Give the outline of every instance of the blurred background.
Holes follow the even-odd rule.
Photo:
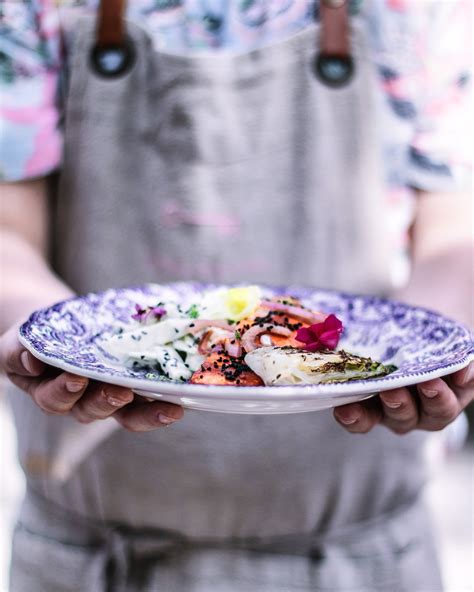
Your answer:
[[[471,405],[468,418],[463,417],[444,432],[434,434],[426,450],[431,468],[431,480],[425,492],[432,513],[438,544],[445,585],[445,592],[474,592],[474,410]],[[24,484],[22,474],[16,462],[16,453],[15,430],[12,424],[7,399],[0,385],[0,464],[1,468],[0,503],[0,592],[8,592],[8,571],[11,535],[18,506],[22,496]],[[432,592],[429,590],[416,590],[412,592]]]

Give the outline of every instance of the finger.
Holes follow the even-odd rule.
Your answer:
[[[77,402],[72,411],[73,416],[82,423],[88,423],[94,420],[101,419],[108,417],[122,407],[132,402],[134,398],[133,392],[129,389],[114,385],[99,383],[92,383],[83,396]]]
[[[183,414],[182,407],[166,402],[155,402],[151,403],[147,402],[139,403],[135,402],[115,412],[113,416],[122,426],[129,431],[136,432],[146,432],[160,427],[167,426],[182,418]]]
[[[0,365],[7,374],[17,374],[23,376],[40,376],[44,371],[47,365],[36,358],[21,345],[16,335],[12,334],[8,336],[5,334],[0,354]]]
[[[460,413],[461,407],[457,398],[454,392],[444,380],[440,379],[435,379],[418,385],[418,391],[420,395],[420,417],[419,428],[429,430],[440,430],[453,421]]]
[[[418,405],[416,400],[412,394],[405,388],[397,388],[380,394],[380,400],[382,405],[383,417],[382,423],[397,434],[404,434],[412,430],[417,426],[419,419]]]
[[[81,397],[87,386],[88,382],[87,378],[82,377],[67,373],[62,373],[53,379],[33,378],[12,374],[14,375],[9,375],[10,380],[21,389],[30,394],[33,399],[39,407],[48,413],[55,414],[65,414],[69,412],[77,401]]]
[[[445,378],[446,382],[451,385],[460,403],[461,407],[466,407],[470,402],[474,400],[474,362],[471,362],[467,367]]]
[[[382,415],[381,407],[379,401],[372,399],[363,403],[354,403],[337,407],[334,411],[334,417],[346,430],[352,433],[367,433],[382,420]]]

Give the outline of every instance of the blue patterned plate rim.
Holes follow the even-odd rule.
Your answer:
[[[44,362],[57,368],[96,380],[152,393],[214,397],[226,396],[229,400],[307,400],[315,397],[331,399],[350,395],[374,393],[438,378],[466,367],[474,358],[472,334],[468,328],[432,310],[384,298],[295,285],[285,286],[260,286],[268,294],[295,294],[307,304],[341,316],[349,333],[346,342],[355,344],[348,351],[360,350],[360,340],[366,339],[365,330],[376,346],[385,346],[387,355],[393,342],[398,346],[398,352],[417,350],[422,346],[428,349],[425,357],[399,366],[396,372],[381,378],[329,384],[255,387],[202,385],[145,378],[125,367],[119,370],[105,365],[93,338],[112,328],[116,309],[110,310],[111,305],[120,302],[122,318],[130,317],[134,304],[141,298],[162,297],[166,292],[188,297],[188,302],[205,290],[246,284],[207,284],[195,282],[177,282],[169,284],[147,284],[142,286],[118,288],[71,298],[34,312],[19,330],[19,340],[31,353]],[[109,315],[108,324],[103,324],[90,314],[94,308]],[[382,327],[380,318],[365,320],[363,314],[381,313],[383,309],[392,313],[383,317],[384,323]],[[405,322],[417,323],[410,332],[403,326]],[[381,359],[373,352],[372,357],[386,363],[392,363],[393,359]],[[357,307],[361,308],[360,317],[350,319]],[[74,317],[84,307],[89,316]],[[57,325],[59,321],[66,325],[66,331]],[[387,332],[388,327],[394,331],[392,338]],[[361,355],[372,355],[365,350]]]

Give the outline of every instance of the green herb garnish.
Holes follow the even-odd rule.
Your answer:
[[[187,313],[189,317],[193,319],[197,319],[199,316],[199,312],[197,304],[192,304],[188,310]]]

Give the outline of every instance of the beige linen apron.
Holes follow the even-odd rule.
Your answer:
[[[89,57],[94,37],[93,21],[80,22],[74,45],[66,117],[66,145],[57,226],[56,266],[60,274],[79,292],[150,281],[193,280],[299,283],[383,294],[391,289],[389,232],[386,218],[379,132],[383,103],[367,53],[363,19],[354,19],[352,42],[356,72],[350,84],[337,90],[326,87],[315,78],[312,65],[316,48],[316,25],[282,42],[242,55],[177,56],[156,52],[145,31],[130,23],[128,30],[136,56],[133,67],[120,78],[105,79],[92,72]],[[46,416],[24,396],[12,397],[19,434],[19,454],[28,478],[28,493],[15,536],[12,569],[12,592],[260,592],[300,590],[436,592],[440,583],[426,517],[418,500],[423,481],[421,434],[399,437],[380,427],[361,437],[345,433],[328,412],[283,416],[235,416],[189,412],[173,428],[140,435],[114,429],[87,458],[56,479],[51,468],[69,434],[78,432],[78,446],[94,434],[95,426],[77,426],[71,418]]]

